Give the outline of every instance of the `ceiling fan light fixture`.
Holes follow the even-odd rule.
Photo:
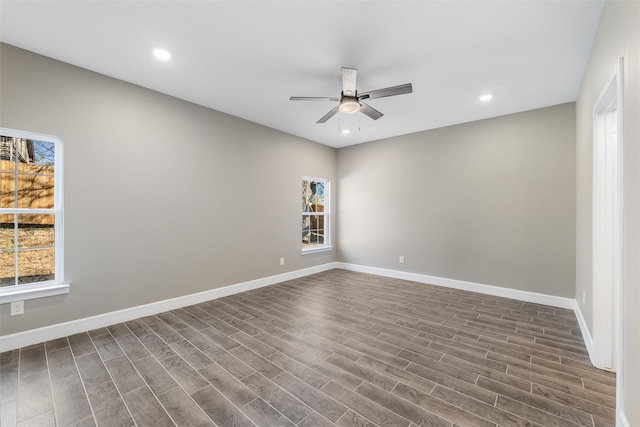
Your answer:
[[[344,113],[351,114],[356,112],[360,110],[360,105],[357,99],[358,98],[344,96],[340,104],[339,110]]]

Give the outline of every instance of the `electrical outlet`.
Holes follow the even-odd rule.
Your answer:
[[[284,257],[281,257],[280,260],[280,265],[283,266],[285,262],[285,261]]]
[[[10,315],[13,316],[20,315],[24,314],[24,301],[17,301],[11,303],[11,311]]]
[[[399,262],[400,264],[404,264],[405,262],[405,257],[403,256],[399,256]]]

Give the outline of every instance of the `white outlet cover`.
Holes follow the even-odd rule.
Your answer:
[[[24,314],[24,301],[17,301],[11,303],[11,311],[10,316],[20,315]]]

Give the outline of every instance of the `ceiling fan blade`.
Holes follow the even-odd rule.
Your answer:
[[[342,70],[343,96],[356,96],[356,85],[357,71],[356,69],[348,68],[343,67]]]
[[[376,120],[382,117],[384,114],[370,106],[362,102],[360,102],[360,111],[364,114],[371,118],[371,119]]]
[[[336,114],[339,110],[339,105],[338,105],[331,110],[324,116],[317,121],[316,123],[324,123],[327,121]]]
[[[294,96],[290,97],[291,102],[292,101],[332,101],[337,102],[341,99],[337,98],[329,97],[299,97]]]
[[[404,94],[408,93],[412,93],[412,86],[411,82],[406,84],[400,85],[372,91],[362,93],[359,95],[359,99],[372,99]]]

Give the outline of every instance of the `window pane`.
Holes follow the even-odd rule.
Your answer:
[[[13,220],[14,222],[14,215],[10,215],[0,215],[0,249],[15,249],[15,233]]]
[[[52,247],[51,249],[29,250],[20,250],[18,253],[18,284],[37,282],[51,280],[55,280],[55,251]]]
[[[312,211],[311,206],[311,198],[313,197],[313,193],[311,189],[311,181],[303,180],[302,183],[302,212],[308,212]]]
[[[324,239],[323,230],[313,229],[312,229],[310,233],[310,237],[309,239],[311,244],[316,244],[316,245],[320,244],[324,244]]]
[[[303,215],[302,220],[302,242],[303,246],[308,245],[310,242],[311,219],[312,218],[308,215]]]
[[[28,248],[53,247],[55,243],[55,232],[54,228],[55,216],[51,214],[33,215],[28,215],[18,215],[18,244],[19,248]]]
[[[51,142],[37,141],[33,140],[33,164],[40,166],[37,173],[40,174],[54,174],[55,158],[55,144]]]
[[[312,195],[311,200],[311,211],[316,212],[324,212],[324,182],[311,181],[311,186]]]
[[[10,214],[3,215],[0,215],[0,286],[15,285],[15,244],[14,215]]]
[[[1,166],[0,165],[0,170],[6,170],[15,171],[16,166],[14,162],[16,161],[28,162],[29,154],[30,140],[0,135],[0,160],[9,162]]]
[[[15,208],[15,174],[11,173],[6,173],[0,172],[0,208]],[[0,160],[0,165],[4,164],[9,162],[4,161]]]
[[[15,252],[12,250],[0,250],[0,286],[6,286],[15,284]]]
[[[315,203],[319,205],[324,205],[324,182],[317,182],[316,185],[315,199]]]
[[[18,174],[18,208],[31,208],[35,209],[44,208],[54,208],[54,175],[34,175]],[[37,169],[40,166],[32,166]]]

